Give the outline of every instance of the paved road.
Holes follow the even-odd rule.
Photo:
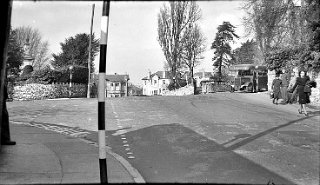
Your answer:
[[[266,95],[253,94],[218,93],[207,95],[176,97],[136,97],[113,99],[107,99],[107,144],[112,147],[112,150],[125,158],[140,172],[147,182],[194,182],[267,184],[270,180],[277,184],[319,184],[319,111],[310,110],[310,117],[305,117],[297,114],[296,106],[290,105],[272,105]],[[14,121],[44,122],[70,126],[90,130],[92,134],[86,135],[87,139],[96,141],[96,100],[70,100],[68,101],[42,101],[9,103],[9,111]]]

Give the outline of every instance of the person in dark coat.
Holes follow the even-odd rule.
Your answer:
[[[310,81],[310,78],[306,75],[306,71],[302,70],[300,70],[298,74],[298,77],[294,86],[293,89],[297,88],[297,91],[299,99],[300,108],[298,110],[299,114],[302,114],[302,110],[304,111],[304,115],[307,116],[308,116],[306,109],[306,104],[309,103],[310,103],[309,92],[305,92],[305,88],[306,84]]]
[[[280,86],[281,88],[282,80],[279,78],[280,74],[278,73],[277,72],[276,77],[273,81],[272,83],[273,97],[273,102],[274,104],[278,104],[278,100],[280,99],[281,95]]]
[[[9,116],[6,105],[6,101],[8,98],[7,86],[5,82],[4,87],[4,95],[5,96],[1,97],[3,102],[2,112],[2,116],[1,135],[1,145],[15,145],[16,143],[16,142],[11,140],[10,135],[9,120]]]

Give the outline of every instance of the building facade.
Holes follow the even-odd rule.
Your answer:
[[[210,81],[213,77],[213,73],[211,72],[198,72],[193,75],[196,82],[196,86],[197,88],[201,87],[201,82],[204,81]]]
[[[124,97],[128,96],[128,81],[130,80],[129,75],[120,75],[115,73],[114,75],[106,75],[105,81],[106,85],[106,97]]]
[[[142,79],[143,83],[143,95],[150,96],[159,95],[163,95],[164,91],[168,90],[168,85],[169,85],[171,81],[170,77],[170,73],[167,71],[158,71],[155,73],[151,74],[151,72],[148,73],[150,74]]]

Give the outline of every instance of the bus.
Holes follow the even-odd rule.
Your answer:
[[[230,66],[229,70],[231,75],[231,85],[235,91],[253,92],[266,91],[268,90],[268,82],[267,67],[262,65],[246,64],[238,64],[236,65]]]

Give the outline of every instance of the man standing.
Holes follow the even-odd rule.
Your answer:
[[[290,75],[289,77],[288,70],[286,69],[282,69],[281,79],[282,83],[281,88],[281,95],[283,99],[285,105],[286,104],[289,102],[288,95],[288,88],[290,80]]]

